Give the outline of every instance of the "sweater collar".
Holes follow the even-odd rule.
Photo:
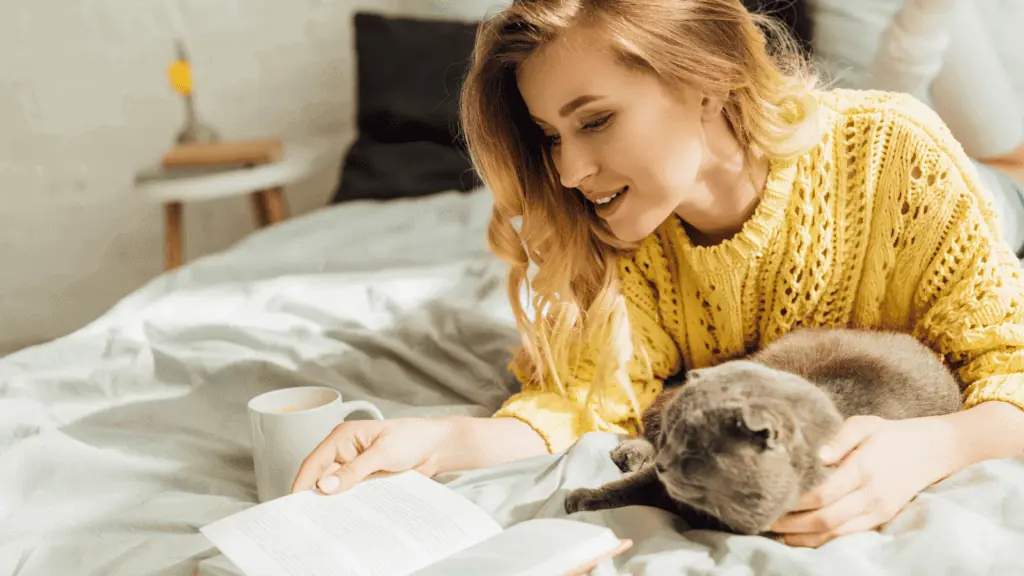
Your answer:
[[[796,160],[773,160],[770,165],[763,196],[748,219],[737,234],[723,242],[710,246],[700,246],[694,245],[679,217],[674,214],[668,221],[669,231],[680,244],[683,258],[691,262],[696,269],[708,269],[731,268],[746,264],[752,256],[762,251],[785,217],[787,201],[794,184],[796,169]]]

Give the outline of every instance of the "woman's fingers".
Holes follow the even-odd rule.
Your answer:
[[[319,480],[329,474],[328,468],[335,464],[344,464],[355,459],[359,452],[357,433],[355,427],[343,423],[336,428],[305,458],[293,483],[291,493],[312,489],[317,485]]]
[[[341,469],[342,465],[336,462],[332,462],[323,472],[317,481],[316,486],[322,493],[327,494],[336,489],[337,487],[337,480],[336,473]]]
[[[876,416],[858,415],[847,419],[837,435],[826,444],[822,449],[820,457],[824,464],[829,465],[837,464],[885,424],[885,420]]]
[[[329,465],[335,462],[333,451],[329,451],[327,446],[322,443],[304,459],[294,481],[291,488],[292,493],[308,490],[313,488],[321,477],[323,473]]]
[[[791,514],[807,512],[820,509],[832,504],[861,487],[865,481],[865,477],[861,460],[856,452],[846,460],[818,486],[800,497],[797,503],[790,512]]]
[[[836,538],[847,535],[875,529],[885,523],[884,516],[878,513],[866,513],[854,517],[837,527],[819,532],[784,534],[784,540],[787,545],[795,547],[809,547],[816,548],[825,544]]]
[[[772,532],[789,534],[794,533],[825,533],[836,529],[845,524],[852,519],[865,514],[868,508],[869,500],[868,493],[863,490],[857,490],[843,496],[833,503],[822,508],[788,515],[782,518],[771,527]]]
[[[378,442],[371,445],[352,460],[340,466],[336,472],[329,476],[325,476],[318,485],[325,494],[333,494],[343,492],[351,488],[368,476],[378,471],[390,471],[386,465],[386,452]]]

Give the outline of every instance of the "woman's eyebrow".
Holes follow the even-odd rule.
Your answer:
[[[559,114],[561,117],[565,117],[569,115],[579,108],[592,102],[598,101],[604,98],[603,96],[589,95],[582,95],[575,98],[563,106],[559,110]],[[537,123],[547,125],[547,123],[538,117],[531,115],[531,118]]]

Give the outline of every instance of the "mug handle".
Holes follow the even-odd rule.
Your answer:
[[[354,412],[360,411],[368,413],[376,420],[384,420],[382,413],[375,405],[370,402],[362,400],[344,401],[340,407],[340,413],[339,417],[343,421]]]

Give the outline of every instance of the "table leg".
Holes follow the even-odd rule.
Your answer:
[[[286,219],[288,210],[281,187],[272,189],[255,192],[251,195],[253,208],[258,226],[261,228],[271,224],[275,224]]]
[[[265,202],[270,223],[272,224],[280,222],[284,220],[288,217],[288,211],[282,188],[275,188],[263,192]]]
[[[270,222],[270,217],[265,199],[264,192],[259,191],[251,194],[250,196],[252,207],[256,220],[257,226],[261,228],[267,226]]]
[[[182,224],[183,216],[183,207],[181,202],[171,202],[164,205],[165,231],[165,246],[166,270],[170,270],[181,266],[183,262],[183,228]]]

